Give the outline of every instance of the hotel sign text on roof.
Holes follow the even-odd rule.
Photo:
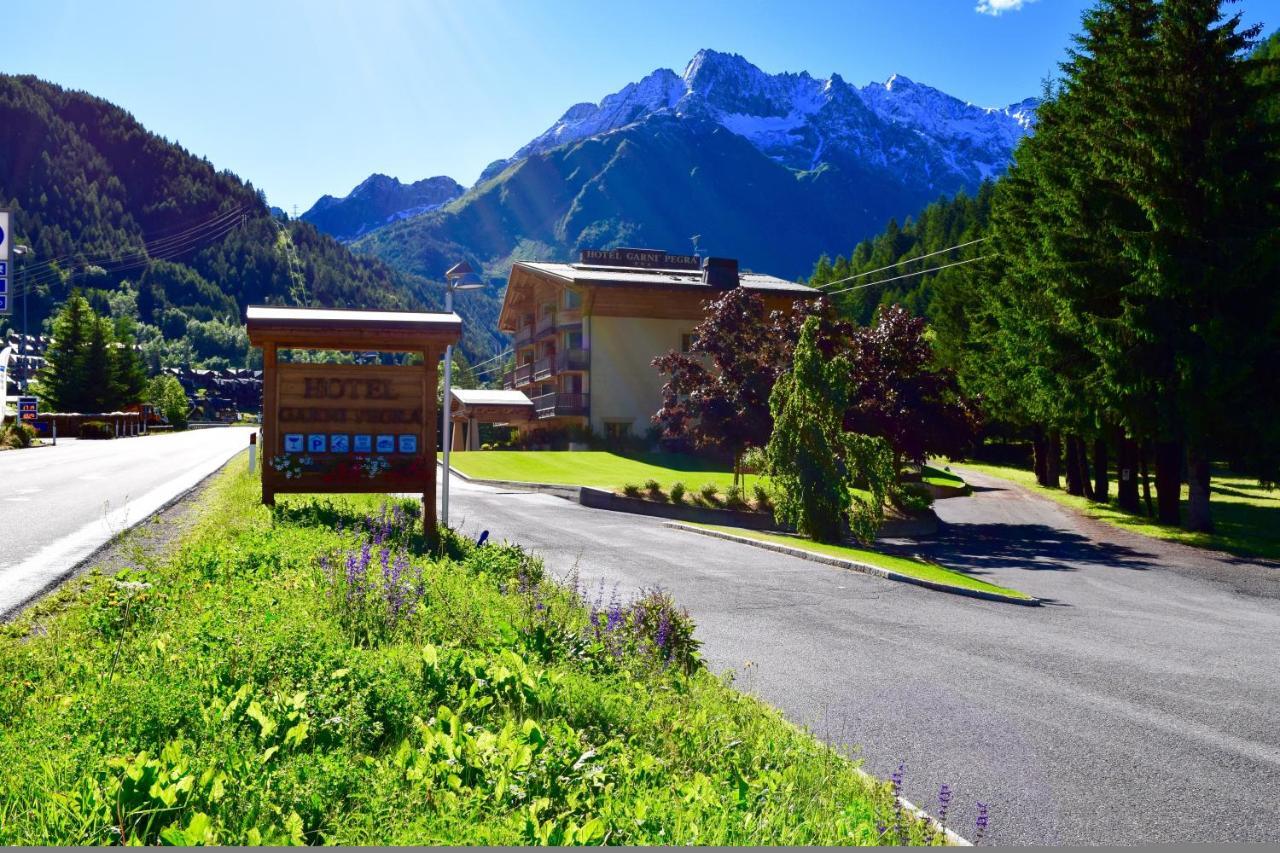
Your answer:
[[[581,249],[580,264],[584,265],[634,268],[699,270],[701,261],[698,255],[672,255],[660,250],[623,248],[606,250]]]

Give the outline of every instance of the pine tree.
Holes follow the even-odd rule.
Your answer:
[[[111,362],[112,376],[111,387],[113,402],[112,409],[122,409],[140,402],[144,395],[148,377],[137,347],[133,321],[128,318],[120,318],[115,322],[113,357]]]
[[[83,392],[84,412],[104,412],[113,410],[115,401],[113,367],[113,342],[108,323],[91,312],[88,337],[84,351],[84,374],[85,386]]]
[[[85,392],[87,381],[86,346],[95,317],[89,304],[77,290],[73,290],[53,322],[53,339],[45,353],[45,366],[40,377],[48,405],[60,411],[83,411],[87,410]]]
[[[1255,445],[1260,435],[1273,434],[1278,403],[1260,398],[1275,350],[1275,282],[1277,259],[1274,234],[1277,184],[1276,136],[1266,120],[1266,89],[1251,83],[1251,68],[1242,56],[1260,30],[1242,28],[1239,14],[1225,18],[1221,0],[1164,0],[1155,27],[1154,70],[1135,91],[1133,147],[1123,185],[1150,222],[1150,229],[1126,236],[1126,249],[1139,259],[1138,274],[1125,290],[1125,298],[1138,308],[1133,319],[1139,333],[1159,342],[1156,380],[1162,389],[1157,405],[1157,438],[1164,450],[1166,467],[1180,466],[1179,449],[1184,447],[1189,486],[1187,528],[1211,531],[1209,465],[1212,456],[1238,442]],[[1157,485],[1164,518],[1176,507],[1177,483],[1169,476]]]

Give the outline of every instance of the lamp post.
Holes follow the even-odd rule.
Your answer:
[[[443,478],[441,494],[441,523],[447,528],[449,523],[449,512],[450,458],[452,439],[451,406],[451,388],[452,344],[446,346],[444,376],[443,399]],[[456,264],[446,272],[445,313],[453,313],[453,295],[455,291],[465,291],[482,289],[485,285],[483,280],[477,275],[469,264],[465,260]]]
[[[22,336],[19,348],[19,355],[23,357],[22,362],[22,393],[26,393],[28,389],[28,379],[29,365],[26,359],[27,334],[28,330],[27,323],[27,305],[29,301],[29,293],[24,286],[27,282],[26,268],[27,264],[26,256],[34,254],[29,246],[19,244],[13,247],[14,254],[23,259],[21,285],[23,309],[22,324]]]

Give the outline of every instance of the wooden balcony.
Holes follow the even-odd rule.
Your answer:
[[[511,390],[520,388],[529,385],[532,381],[532,375],[533,365],[528,364],[517,367],[514,371],[505,374],[503,378],[503,386],[504,390]]]
[[[540,337],[552,331],[556,328],[556,315],[554,312],[542,315],[538,317],[534,328],[534,333],[535,337]]]
[[[534,333],[534,327],[530,324],[526,324],[518,327],[513,336],[513,345],[516,346],[529,343],[533,339]]]
[[[569,349],[555,354],[555,373],[571,371],[584,371],[588,369],[589,361],[589,352],[585,349]]]
[[[589,395],[582,393],[564,393],[554,392],[537,396],[532,398],[536,414],[539,419],[543,419],[561,416],[587,416],[589,408]]]
[[[533,381],[539,381],[547,379],[554,375],[555,369],[555,356],[549,355],[536,360],[533,364]]]

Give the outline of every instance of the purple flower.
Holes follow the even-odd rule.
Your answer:
[[[980,843],[986,832],[988,826],[989,814],[989,809],[987,804],[980,802],[977,805],[977,816],[975,824],[975,833],[971,843],[976,845]]]
[[[939,813],[939,821],[945,830],[946,820],[947,814],[952,797],[952,793],[948,784],[942,783],[939,793],[939,802],[940,806]]]

